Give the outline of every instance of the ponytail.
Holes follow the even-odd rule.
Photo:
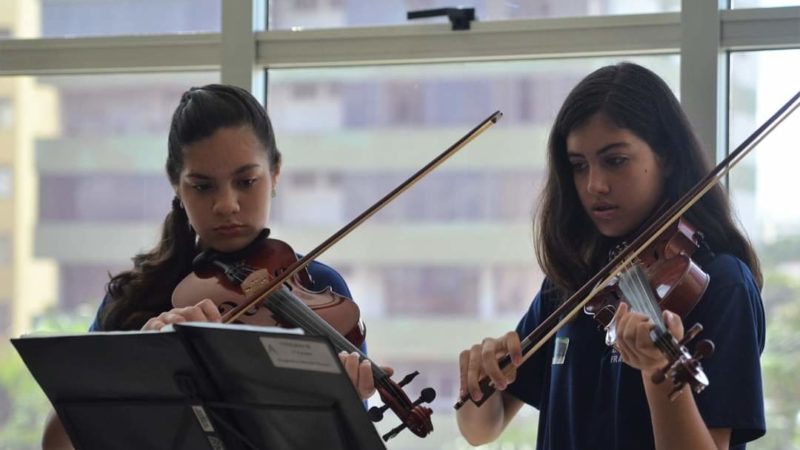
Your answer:
[[[108,302],[101,314],[101,330],[131,330],[140,329],[148,319],[170,309],[172,292],[177,285],[192,269],[191,263],[196,253],[196,235],[189,223],[187,214],[179,199],[175,197],[172,202],[172,209],[165,218],[159,243],[150,251],[136,255],[133,259],[134,266],[131,270],[123,272],[111,277],[106,289]]]

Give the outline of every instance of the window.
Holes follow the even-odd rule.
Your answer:
[[[94,310],[100,301],[108,273],[130,268],[130,257],[153,246],[174,194],[164,172],[168,129],[172,112],[177,105],[182,92],[191,87],[217,82],[217,73],[51,76],[35,78],[35,88],[57,99],[55,107],[35,101],[46,96],[30,95],[30,106],[36,120],[57,122],[57,131],[43,136],[31,135],[26,137],[35,151],[36,176],[38,201],[19,205],[19,209],[39,205],[36,211],[17,211],[22,215],[30,214],[37,218],[35,234],[39,237],[26,252],[49,260],[58,267],[58,277],[51,281],[58,296],[58,308],[71,311],[82,305]],[[38,300],[19,297],[13,300],[32,305]]]
[[[790,448],[797,439],[791,432],[797,419],[797,406],[786,408],[769,406],[775,404],[798,405],[798,395],[786,386],[796,386],[796,365],[800,348],[800,307],[800,212],[796,207],[796,168],[800,162],[797,152],[797,132],[800,128],[800,113],[795,111],[754,149],[730,174],[730,191],[739,217],[756,248],[765,280],[762,295],[766,313],[767,345],[761,360],[765,391],[767,420],[771,425],[768,435],[752,444],[754,448]],[[800,69],[800,50],[734,52],[730,59],[730,149],[736,146],[797,92],[796,77],[790,75]]]
[[[796,0],[732,0],[731,8],[752,8],[775,7],[792,6],[796,6],[800,5],[800,3]]]
[[[220,31],[221,0],[83,0],[79,1],[67,0],[23,0],[17,3],[37,3],[38,8],[29,8],[23,16],[19,38],[129,35]],[[35,35],[33,30],[41,30]]]
[[[12,197],[13,191],[13,186],[12,169],[7,166],[0,166],[0,199],[8,199]]]
[[[9,236],[0,236],[0,264],[9,264],[12,260],[12,243]]]
[[[8,129],[13,126],[13,103],[11,99],[6,97],[0,97],[0,130]]]
[[[680,11],[680,0],[644,1],[635,2],[614,0],[523,0],[511,2],[494,2],[482,0],[470,0],[455,2],[445,2],[434,0],[388,0],[377,2],[364,2],[357,0],[337,0],[324,2],[320,0],[296,0],[292,1],[273,1],[270,5],[270,29],[282,29],[294,27],[315,28],[348,27],[429,23],[447,23],[446,17],[408,21],[405,14],[409,11],[455,6],[464,7],[474,7],[478,21],[490,21],[533,18],[636,14],[675,11]]]
[[[525,0],[511,1],[459,0],[464,6],[475,7],[480,25],[521,19],[564,18],[543,24],[590,22],[608,30],[606,17],[644,13],[647,24],[664,24],[634,46],[609,50],[606,58],[564,59],[597,51],[593,44],[559,53],[566,40],[534,43],[533,60],[503,61],[509,54],[486,54],[470,63],[451,63],[453,41],[424,48],[437,63],[363,66],[363,60],[351,61],[347,45],[322,61],[302,61],[300,69],[267,51],[257,58],[269,66],[268,103],[285,162],[271,222],[276,233],[301,252],[319,243],[497,108],[506,113],[502,121],[320,258],[343,273],[367,323],[370,351],[378,362],[393,365],[400,376],[418,369],[421,373],[409,393],[430,385],[438,390],[433,434],[424,441],[404,432],[391,442],[392,449],[466,448],[455,426],[451,408],[458,382],[456,355],[464,346],[511,329],[542,281],[530,244],[530,220],[544,173],[546,133],[566,92],[581,78],[598,66],[628,58],[656,70],[676,91],[679,83],[678,37],[696,32],[673,13],[692,3],[675,0]],[[77,42],[99,72],[75,77],[62,58],[48,59],[47,76],[15,70],[28,55],[16,53],[8,77],[0,78],[0,144],[6,159],[0,161],[0,194],[21,199],[0,203],[23,221],[0,243],[10,264],[0,267],[1,286],[22,274],[36,277],[35,288],[0,294],[0,330],[35,331],[48,320],[65,330],[86,330],[108,275],[130,267],[130,257],[153,244],[172,194],[162,174],[167,125],[178,95],[187,87],[219,80],[202,55],[217,55],[217,34],[198,47],[173,34],[219,32],[222,0],[0,0],[0,39],[49,37],[32,45],[75,45],[62,37],[87,37]],[[795,204],[777,186],[792,192],[795,138],[783,134],[800,126],[789,121],[730,175],[731,194],[742,222],[756,245],[767,277],[764,297],[768,312],[768,346],[763,358],[769,433],[748,449],[788,448],[798,441],[795,386],[798,322],[800,231]],[[796,86],[798,50],[759,52],[757,48],[800,48],[790,14],[779,20],[789,27],[760,27],[763,10],[736,16],[736,47],[749,50],[731,54],[730,78],[730,141],[735,145],[788,95],[781,86]],[[367,49],[360,27],[411,25],[399,33],[412,32],[418,24],[437,24],[446,31],[447,18],[406,21],[406,11],[454,5],[443,0],[259,0],[256,7],[268,6],[270,29],[337,28],[360,49]],[[39,445],[40,432],[29,425],[42,422],[50,407],[6,339],[0,341],[0,363],[10,375],[0,382],[0,441],[28,449]],[[155,35],[155,50],[132,60],[132,73],[122,75],[111,53],[102,50],[108,35]],[[529,449],[535,440],[536,411],[524,407],[493,448]],[[735,0],[733,8],[798,6],[798,0]],[[171,73],[170,48],[191,49],[183,73]],[[689,82],[702,78],[705,64],[686,64],[682,71]],[[406,49],[386,48],[389,63]],[[397,424],[387,420],[377,426],[381,434]],[[639,18],[614,17],[613,21],[637,23]],[[161,70],[146,74],[153,61]],[[20,13],[6,15],[8,3]],[[633,48],[637,57],[620,56]]]

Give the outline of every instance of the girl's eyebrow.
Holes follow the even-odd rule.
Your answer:
[[[234,171],[232,175],[239,175],[252,169],[260,167],[260,164],[255,163],[251,163],[240,167]]]
[[[252,164],[247,164],[240,167],[233,171],[232,175],[234,176],[239,175],[248,171],[252,169],[260,167],[260,164],[254,163],[250,163]],[[187,178],[207,180],[208,179],[212,179],[213,177],[200,173],[195,172],[191,172],[186,175]]]
[[[599,156],[606,152],[622,147],[626,147],[630,145],[626,142],[620,141],[618,142],[614,142],[606,145],[601,148],[594,153]],[[568,150],[567,153],[568,157],[582,157],[585,156],[581,153]]]

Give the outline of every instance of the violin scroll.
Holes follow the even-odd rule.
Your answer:
[[[698,342],[692,355],[685,345],[695,338],[703,328],[701,324],[697,323],[692,326],[678,343],[671,335],[664,337],[653,336],[654,342],[668,354],[675,355],[673,359],[661,370],[655,373],[651,378],[654,383],[659,384],[668,378],[672,380],[673,388],[669,395],[670,400],[674,400],[683,391],[683,387],[688,384],[695,393],[699,393],[708,386],[709,380],[701,368],[700,360],[712,356],[715,347],[712,341],[705,339]]]
[[[376,385],[379,394],[384,403],[381,407],[371,407],[367,413],[373,422],[380,422],[383,418],[383,413],[389,408],[400,418],[402,423],[382,436],[383,440],[387,441],[398,434],[406,427],[419,437],[426,437],[433,429],[431,418],[432,412],[431,408],[421,405],[425,403],[431,403],[436,397],[435,389],[428,387],[423,389],[419,398],[412,403],[402,388],[413,380],[420,373],[416,371],[403,378],[400,382],[396,383],[387,377]]]

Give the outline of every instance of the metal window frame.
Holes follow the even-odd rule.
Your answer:
[[[254,31],[260,29],[267,10],[266,0],[222,0],[222,28],[220,33],[173,35],[0,40],[0,76],[24,75],[157,72],[162,71],[220,71],[222,81],[252,89],[258,95],[262,93],[264,69],[277,68],[360,66],[501,60],[569,58],[645,54],[679,54],[681,59],[681,95],[686,111],[695,123],[703,144],[717,155],[726,149],[727,54],[731,51],[800,48],[800,6],[727,10],[722,0],[682,0],[682,12],[609,16],[476,22],[470,31],[451,31],[449,24],[437,24],[333,29]],[[252,28],[242,27],[241,23],[252,23]]]

